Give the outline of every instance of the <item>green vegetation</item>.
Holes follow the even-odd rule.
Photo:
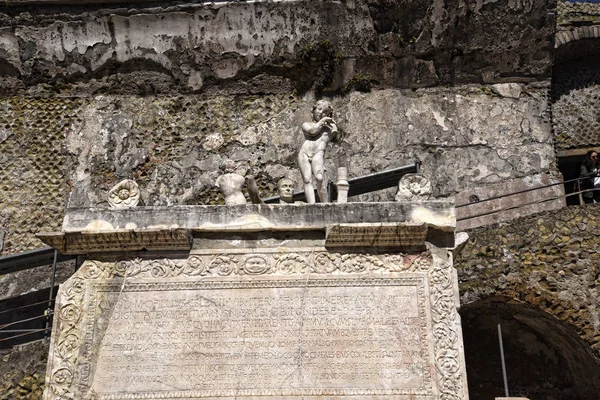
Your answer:
[[[325,40],[317,43],[312,43],[305,46],[299,51],[298,56],[301,61],[305,63],[311,64],[315,63],[318,64],[314,85],[315,93],[320,94],[333,84],[333,79],[336,66],[339,65],[342,56],[336,52],[335,46],[329,40]]]

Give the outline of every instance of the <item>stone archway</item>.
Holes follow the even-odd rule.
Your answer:
[[[510,396],[522,396],[538,400],[597,400],[600,392],[600,381],[590,378],[600,376],[600,362],[593,354],[590,348],[577,334],[573,328],[543,311],[526,304],[499,298],[492,298],[464,306],[461,311],[470,399],[486,400],[504,396],[502,373],[497,331],[497,323],[501,322]]]

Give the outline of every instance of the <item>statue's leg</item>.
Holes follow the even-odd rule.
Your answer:
[[[325,181],[323,180],[317,180],[317,191],[319,198],[320,203],[325,203],[329,201],[328,196],[327,185]]]
[[[306,200],[307,203],[311,204],[315,203],[314,189],[312,183],[312,176],[311,163],[307,155],[301,151],[298,156],[298,162],[303,181]]]
[[[312,173],[314,174],[317,186],[317,193],[319,197],[320,202],[324,203],[328,202],[327,187],[324,177],[324,151],[319,151],[314,157],[312,161]]]

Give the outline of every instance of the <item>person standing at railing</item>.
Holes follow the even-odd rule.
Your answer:
[[[583,199],[586,204],[596,202],[600,202],[600,164],[598,156],[598,152],[592,150],[587,152],[586,158],[581,165],[580,170],[580,178],[586,178],[580,180],[581,190],[590,190],[583,193]]]

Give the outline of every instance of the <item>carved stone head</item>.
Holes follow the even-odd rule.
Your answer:
[[[316,123],[324,117],[333,117],[333,108],[329,102],[325,100],[319,100],[314,104],[312,111],[313,118]]]
[[[281,200],[287,203],[293,203],[294,187],[294,183],[291,179],[283,178],[278,181],[277,186],[279,195]]]
[[[221,169],[226,173],[235,173],[236,171],[236,162],[230,159],[226,159],[221,165]]]

